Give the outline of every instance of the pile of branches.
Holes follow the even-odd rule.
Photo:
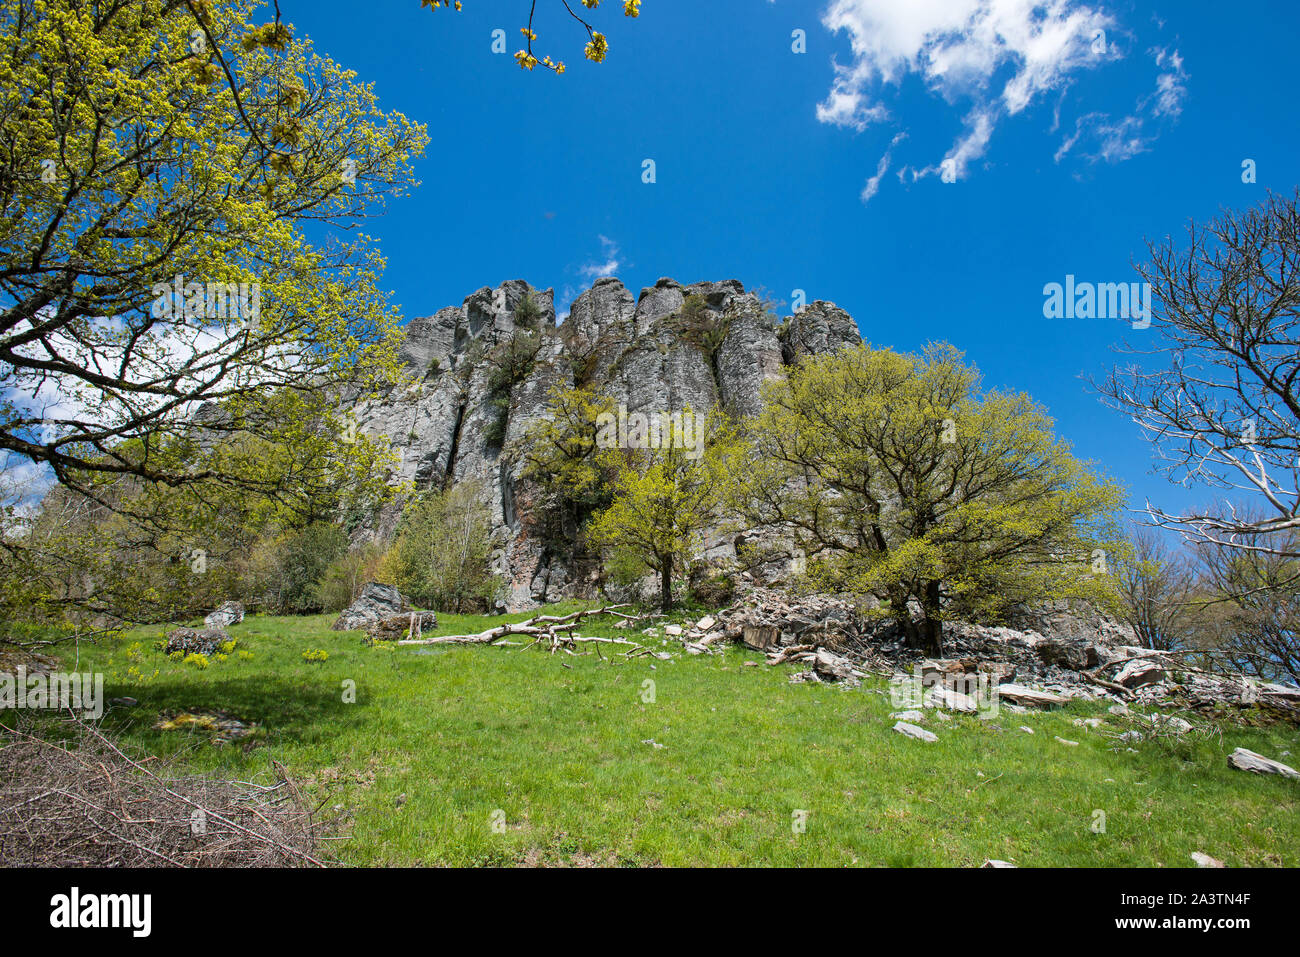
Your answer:
[[[583,645],[591,645],[599,656],[601,645],[626,646],[627,650],[620,653],[625,657],[630,658],[652,653],[650,649],[632,640],[581,635],[576,630],[583,619],[597,616],[610,615],[619,619],[619,626],[623,627],[640,620],[639,616],[619,611],[630,606],[626,603],[581,611],[561,616],[542,615],[523,622],[502,625],[474,634],[439,636],[424,638],[410,638],[394,642],[399,645],[467,644],[518,645],[508,640],[515,635],[532,638],[522,647],[527,648],[539,644],[552,654],[562,651],[571,655],[587,654],[576,650]]]
[[[296,787],[277,763],[274,783],[266,784],[167,774],[167,767],[156,758],[135,760],[90,724],[72,718],[43,720],[39,728],[34,724],[0,723],[0,867],[257,867],[324,866],[315,855],[318,828]]]

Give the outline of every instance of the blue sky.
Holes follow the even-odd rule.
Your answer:
[[[1226,206],[1245,206],[1300,184],[1300,137],[1294,104],[1294,38],[1300,34],[1300,13],[1293,2],[957,0],[644,0],[639,19],[625,19],[613,0],[591,15],[611,44],[602,66],[582,60],[585,36],[556,0],[539,0],[535,49],[567,62],[566,75],[520,71],[510,54],[520,46],[528,0],[465,0],[463,13],[423,10],[416,0],[381,0],[366,6],[332,0],[280,0],[284,16],[322,52],[374,82],[382,104],[428,124],[433,142],[416,169],[423,185],[369,227],[388,257],[387,284],[408,317],[429,314],[480,287],[516,277],[556,290],[561,304],[601,274],[615,274],[635,292],[664,275],[683,281],[735,278],[789,301],[797,288],[847,309],[871,343],[911,351],[934,339],[953,342],[983,371],[987,385],[1026,391],[1048,407],[1077,452],[1129,486],[1134,506],[1148,496],[1167,506],[1206,501],[1212,492],[1178,490],[1151,473],[1152,454],[1130,423],[1101,405],[1079,377],[1107,370],[1115,343],[1151,335],[1107,319],[1045,320],[1043,286],[1071,275],[1094,282],[1131,282],[1146,239],[1163,237]],[[509,53],[492,53],[492,30],[506,30]],[[1245,159],[1257,163],[1257,184],[1241,182]],[[645,159],[656,161],[656,183],[641,181]],[[795,30],[805,31],[806,53],[793,52]]]

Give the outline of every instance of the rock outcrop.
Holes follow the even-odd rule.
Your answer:
[[[410,322],[399,354],[416,381],[381,398],[359,403],[353,411],[360,432],[386,437],[401,457],[398,479],[409,480],[419,489],[473,480],[481,484],[499,542],[494,564],[507,581],[506,610],[522,610],[567,597],[592,597],[596,584],[594,560],[541,533],[516,446],[531,424],[545,413],[548,396],[555,386],[597,385],[630,413],[691,410],[703,415],[716,405],[738,416],[758,412],[761,387],[803,356],[831,351],[861,341],[854,319],[831,303],[817,301],[783,321],[766,310],[763,301],[734,280],[686,285],[664,278],[635,297],[618,279],[602,278],[573,301],[568,316],[557,326],[553,294],[514,280],[475,292],[461,304]],[[503,395],[493,379],[493,352],[507,347],[520,332],[537,338],[538,351],[529,371]],[[362,532],[381,536],[392,531],[399,510],[394,506]],[[735,553],[733,543],[720,537],[705,544],[709,556],[726,558]],[[681,316],[689,296],[696,308],[689,329]],[[519,306],[529,295],[537,308],[531,316]]]
[[[168,655],[177,653],[190,654],[197,654],[208,656],[215,654],[222,644],[230,640],[230,636],[220,629],[195,629],[183,627],[175,629],[167,634],[164,650]]]
[[[342,611],[339,617],[333,624],[332,629],[342,631],[366,629],[385,619],[410,613],[413,609],[406,598],[393,586],[375,582],[370,582],[364,585],[356,600],[347,608]]]
[[[243,621],[245,614],[244,606],[239,601],[226,601],[205,617],[205,627],[212,630],[222,630],[232,625],[237,624]]]

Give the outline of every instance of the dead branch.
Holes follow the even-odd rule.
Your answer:
[[[282,767],[274,768],[280,783],[273,786],[195,776],[161,778],[88,724],[73,717],[66,719],[70,734],[65,735],[61,726],[50,737],[68,741],[65,747],[46,739],[39,726],[0,726],[0,866],[94,867],[123,866],[278,866],[323,863],[313,854],[318,838],[308,809]]]
[[[542,615],[522,622],[505,624],[474,634],[452,635],[402,639],[394,643],[398,645],[478,644],[494,644],[509,636],[521,635],[534,638],[525,648],[544,639],[553,653],[563,642],[561,636],[569,635],[567,641],[570,645],[576,641],[636,644],[619,639],[578,638],[569,634],[586,618],[610,614],[622,616],[617,610],[629,606],[622,604],[575,612],[561,616]]]

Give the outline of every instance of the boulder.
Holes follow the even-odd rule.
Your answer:
[[[903,721],[898,721],[893,727],[894,731],[909,737],[929,743],[937,742],[939,738],[935,734],[917,726]]]
[[[1255,773],[1266,774],[1277,774],[1292,779],[1300,780],[1300,773],[1286,765],[1243,748],[1237,748],[1228,758],[1229,765],[1234,768]]]
[[[1164,679],[1166,672],[1164,667],[1160,662],[1145,658],[1141,658],[1129,662],[1122,667],[1116,676],[1115,682],[1127,688],[1133,689],[1158,682]]]
[[[920,663],[923,684],[928,687],[938,683],[953,687],[977,688],[982,678],[995,685],[1015,679],[1018,666],[1009,662],[982,660],[966,657],[948,659],[926,659]]]
[[[169,654],[180,652],[187,654],[201,654],[207,656],[214,654],[220,645],[231,639],[226,632],[216,629],[195,629],[183,627],[169,632],[166,637],[165,652]]]
[[[1048,665],[1054,665],[1076,671],[1097,667],[1101,662],[1101,657],[1096,646],[1090,642],[1074,639],[1049,638],[1036,646],[1036,650],[1042,661]]]
[[[417,637],[423,633],[437,627],[437,617],[434,611],[410,611],[382,617],[374,621],[366,627],[367,633],[372,640],[399,640],[409,637]]]
[[[205,617],[205,625],[208,629],[221,630],[243,621],[245,614],[244,606],[239,601],[226,601]]]
[[[896,720],[911,723],[919,723],[925,721],[925,716],[923,712],[919,710],[906,710],[895,712],[890,714],[890,718]]]
[[[941,685],[937,685],[927,690],[925,702],[927,706],[969,713],[975,713],[978,709],[978,704],[975,698]]]
[[[847,658],[820,647],[815,653],[814,667],[822,676],[831,678],[835,680],[847,680],[854,677],[853,663]]]
[[[1044,708],[1060,707],[1068,703],[1067,698],[1048,692],[1031,689],[1021,685],[1008,683],[998,686],[997,693],[999,697],[1013,702],[1012,703],[1029,707]]]
[[[365,585],[357,599],[346,609],[340,615],[333,625],[333,630],[345,631],[366,629],[382,619],[412,610],[409,603],[394,586],[371,582]]]
[[[779,641],[780,633],[778,627],[766,625],[745,625],[742,630],[742,643],[753,650],[766,651],[775,647]]]
[[[1193,725],[1180,717],[1155,713],[1148,716],[1150,722],[1157,731],[1163,731],[1177,735],[1185,734],[1193,730]]]

